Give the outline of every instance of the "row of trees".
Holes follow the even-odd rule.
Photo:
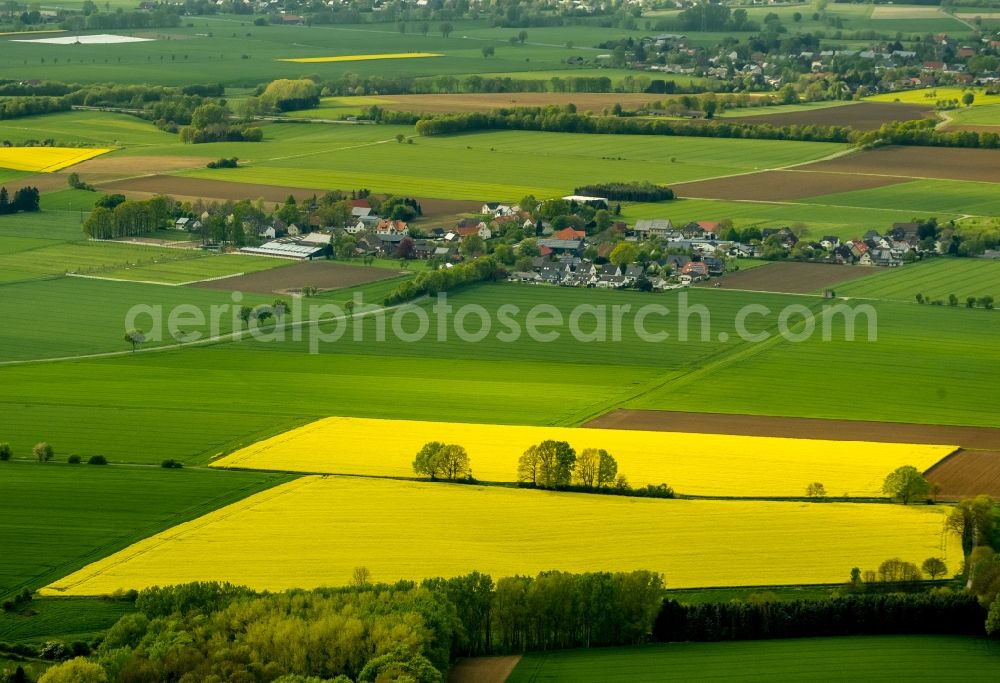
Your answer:
[[[647,181],[635,181],[631,182],[617,182],[590,184],[575,188],[574,193],[580,195],[600,196],[612,200],[643,202],[655,202],[671,200],[675,197],[673,190],[668,187],[651,183]]]
[[[442,479],[451,481],[472,479],[472,471],[469,457],[465,448],[456,444],[446,444],[435,441],[426,443],[417,454],[412,466],[416,474],[428,476],[433,480]]]
[[[420,272],[414,279],[403,283],[385,298],[384,305],[389,306],[412,300],[423,295],[435,296],[439,292],[450,291],[468,284],[499,280],[506,276],[506,272],[501,264],[492,257],[481,257],[468,262],[456,265],[451,268]]]
[[[70,110],[71,104],[65,98],[55,97],[18,97],[14,98],[0,98],[0,120],[9,119]]]
[[[885,123],[877,130],[858,134],[855,141],[859,146],[900,145],[980,148],[996,149],[1000,146],[1000,134],[995,132],[967,130],[957,131],[940,130],[935,128],[936,122],[930,119],[909,121],[897,121]]]
[[[680,136],[839,142],[851,142],[857,135],[847,126],[804,125],[774,126],[762,124],[714,120],[693,122],[672,120],[622,117],[596,117],[571,111],[566,107],[551,105],[545,108],[536,107],[493,110],[487,113],[450,114],[430,116],[417,121],[416,130],[419,135],[439,135],[481,130],[532,130],[581,133]]]
[[[111,194],[112,202],[99,203],[84,222],[83,229],[84,233],[94,239],[114,239],[142,235],[165,226],[171,216],[170,200],[162,195],[145,200],[126,200],[120,195],[122,201],[115,203],[116,197]],[[108,203],[114,204],[109,208]]]
[[[38,188],[31,186],[25,186],[16,190],[12,199],[10,198],[6,187],[0,187],[0,215],[22,212],[37,212],[40,208],[40,194]]]
[[[32,448],[32,455],[40,462],[49,462],[54,456],[54,449],[48,442],[39,442]],[[13,457],[14,453],[12,446],[8,443],[0,443],[0,462],[8,461]]]
[[[216,582],[146,589],[135,599],[138,611],[121,618],[89,659],[77,658],[51,668],[47,681],[218,680],[273,680],[282,676],[312,676],[326,680],[366,682],[404,680],[420,683],[439,683],[454,657],[558,648],[636,644],[647,640],[662,602],[663,577],[651,572],[569,574],[561,572],[544,572],[535,577],[520,576],[498,579],[478,573],[454,578],[372,585],[367,570],[357,568],[352,587],[260,595],[248,589]],[[86,672],[71,678],[69,672]]]
[[[964,304],[966,308],[974,308],[978,305],[985,309],[989,310],[994,308],[995,300],[991,294],[979,297],[971,296],[966,297]],[[946,301],[939,299],[932,299],[921,293],[917,293],[914,298],[918,304],[944,305]],[[950,294],[947,301],[947,305],[951,307],[958,307],[960,302],[958,296],[954,294]]]
[[[945,590],[927,593],[907,594],[901,593],[849,595],[818,600],[776,601],[739,601],[684,605],[672,600],[665,601],[656,621],[653,634],[656,640],[667,642],[813,637],[847,635],[932,633],[977,635],[983,632],[984,611],[973,595]]]

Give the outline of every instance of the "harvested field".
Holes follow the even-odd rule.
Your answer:
[[[285,292],[309,286],[325,290],[338,289],[395,277],[397,273],[390,269],[341,264],[327,261],[312,261],[235,277],[198,283],[193,286],[211,289],[248,292],[264,294]]]
[[[450,668],[448,672],[448,683],[504,683],[520,661],[521,655],[507,656],[479,657],[463,659]]]
[[[421,220],[449,220],[463,214],[478,214],[483,203],[477,201],[424,198],[417,198],[422,211]]]
[[[812,163],[801,168],[813,171],[882,175],[913,178],[932,178],[975,181],[1000,182],[1000,150],[903,146],[889,146],[847,155],[834,159]]]
[[[590,428],[604,428],[760,436],[776,436],[792,438],[842,440],[863,440],[871,442],[929,444],[961,444],[964,448],[985,449],[1000,449],[1000,428],[913,424],[905,423],[773,417],[751,415],[668,411],[630,410],[618,409],[594,419],[582,426]]]
[[[720,279],[715,279],[697,284],[701,287],[714,287],[717,283],[724,288],[767,292],[802,294],[811,293],[837,284],[874,274],[872,270],[859,267],[817,263],[777,262],[756,268],[729,273]]]
[[[983,12],[965,11],[967,12],[956,12],[955,16],[961,19],[972,20],[978,17],[987,20],[1000,19],[1000,12],[993,12],[989,11]]]
[[[775,126],[794,125],[830,125],[847,126],[859,130],[876,130],[885,122],[896,121],[915,120],[934,117],[934,111],[928,106],[890,102],[859,102],[851,105],[804,110],[800,112],[793,112],[769,115],[763,114],[750,117],[726,116],[725,121],[767,124]]]
[[[633,109],[642,104],[665,99],[664,95],[633,93],[470,93],[464,94],[380,96],[387,102],[381,107],[389,110],[437,113],[485,111],[505,107],[527,107],[574,104],[581,113],[590,110],[598,112],[619,102],[624,109]],[[351,98],[339,98],[346,106]]]
[[[310,198],[315,194],[320,194],[317,190],[292,187],[255,184],[162,175],[153,175],[110,182],[102,184],[100,189],[104,191],[112,190],[127,194],[131,193],[139,195],[166,194],[178,199],[190,197],[195,198],[238,201],[244,199],[254,200],[260,198],[273,202],[283,202],[290,194],[301,200]]]
[[[884,176],[858,176],[836,173],[814,173],[789,170],[776,170],[677,184],[672,186],[678,197],[688,197],[730,200],[791,201],[823,194],[869,189],[908,181],[907,179]]]
[[[1000,497],[1000,451],[978,450],[960,450],[936,464],[927,471],[927,477],[930,482],[941,487],[940,497],[947,499],[956,499],[975,496],[981,494],[987,494],[995,498]]]

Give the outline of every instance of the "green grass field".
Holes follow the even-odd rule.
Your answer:
[[[201,325],[183,325],[183,329],[207,334],[211,329],[211,305],[233,305],[233,298],[228,292],[206,289],[169,287],[139,283],[114,282],[85,278],[58,278],[0,285],[0,316],[4,321],[0,334],[0,362],[47,358],[129,350],[129,345],[124,341],[126,314],[134,306],[162,307],[162,341],[150,340],[147,345],[172,344],[175,340],[169,333],[167,316],[174,307],[184,303],[194,305],[204,312],[205,320]],[[218,332],[225,334],[233,330],[232,310],[228,307],[219,318]],[[148,316],[138,316],[134,327],[152,335],[155,331]],[[275,298],[248,294],[240,304],[271,303]]]
[[[4,494],[0,499],[0,544],[5,549],[0,558],[0,597],[26,588],[34,589],[146,536],[287,480],[289,476],[255,472],[223,473],[206,470],[173,470],[119,466],[66,465],[62,463],[0,462],[0,478]],[[66,451],[56,455],[59,460],[65,460]]]
[[[627,407],[802,417],[992,426],[996,423],[992,397],[1000,377],[1000,352],[992,341],[1000,331],[1000,315],[990,311],[888,302],[871,302],[877,317],[877,341],[867,341],[865,317],[858,318],[856,341],[846,341],[841,318],[832,327],[831,341],[822,341],[822,326],[817,324],[817,333],[800,344],[780,339],[755,345],[744,355],[729,355],[630,401]]]
[[[78,641],[89,642],[100,636],[122,616],[135,610],[134,603],[124,600],[80,598],[36,598],[19,610],[0,613],[0,642],[40,644],[48,640],[57,639],[67,643]],[[25,610],[30,614],[22,614]]]
[[[871,277],[853,281],[837,288],[838,295],[852,297],[865,297],[913,302],[918,292],[931,300],[947,300],[952,293],[959,298],[961,307],[965,305],[966,298],[970,296],[979,297],[990,295],[1000,301],[1000,262],[980,259],[956,259],[940,258],[921,263],[912,264]]]
[[[315,189],[369,187],[382,191],[426,197],[479,200],[486,198],[515,201],[532,192],[539,197],[562,196],[585,182],[602,182],[624,176],[662,183],[673,183],[766,168],[776,168],[823,158],[843,149],[843,145],[827,143],[671,137],[600,135],[503,131],[417,139],[415,145],[377,144],[393,138],[395,127],[329,126],[298,126],[299,140],[284,140],[280,155],[267,158],[265,146],[243,147],[239,157],[251,156],[243,168],[215,170],[200,169],[183,172],[185,176],[277,185],[293,185]],[[399,132],[412,136],[412,128],[399,128]]]
[[[866,636],[791,640],[726,642],[722,643],[675,643],[634,648],[616,648],[533,653],[523,656],[507,683],[573,682],[577,683],[646,682],[669,680],[812,681],[846,680],[867,681],[890,681],[904,678],[909,681],[972,680],[991,680],[1000,668],[1000,644],[983,639],[955,636]]]
[[[947,116],[953,124],[958,125],[993,126],[1000,126],[1000,103],[982,105],[973,107],[954,110],[946,112]]]
[[[234,254],[211,254],[180,252],[188,258],[150,262],[146,260],[140,261],[139,265],[116,268],[110,268],[94,273],[100,277],[128,281],[170,284],[181,284],[210,279],[250,273],[291,265],[292,261]],[[156,249],[158,258],[165,252],[178,250]]]
[[[990,216],[1000,215],[1000,194],[996,183],[943,180],[919,180],[879,188],[811,197],[801,201],[818,204],[876,209],[891,207],[905,207],[912,211],[942,215],[962,214],[967,215]]]

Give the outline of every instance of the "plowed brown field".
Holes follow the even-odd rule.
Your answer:
[[[877,130],[882,124],[892,121],[916,120],[935,117],[932,108],[921,105],[879,102],[860,102],[855,104],[785,113],[765,114],[748,117],[727,116],[724,120],[751,123],[767,123],[774,126],[801,125],[847,126],[859,130]]]
[[[847,155],[826,161],[822,161],[800,167],[804,170],[844,173],[873,174],[910,178],[931,178],[994,182],[1000,182],[1000,150],[906,146],[889,146]]]
[[[829,264],[790,262],[776,262],[755,268],[730,273],[719,279],[714,279],[695,285],[702,287],[713,287],[718,284],[721,288],[769,292],[801,294],[816,292],[840,283],[871,275],[879,271],[863,267]]]
[[[201,282],[194,285],[202,288],[270,294],[308,287],[316,287],[322,290],[338,289],[395,277],[399,273],[390,269],[351,265],[322,261],[312,261],[235,277]]]
[[[939,462],[927,472],[927,479],[941,487],[940,497],[947,499],[954,499],[986,494],[1000,498],[1000,451],[992,450],[961,450]]]

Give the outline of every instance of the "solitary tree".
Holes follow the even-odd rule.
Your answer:
[[[495,47],[491,45],[484,45],[481,50],[484,58],[488,58],[495,55]]]
[[[967,107],[971,106],[974,101],[975,97],[972,92],[965,92],[962,97],[962,103]]]
[[[46,462],[52,459],[54,455],[54,449],[48,442],[40,442],[34,446],[33,453],[39,462]]]
[[[946,521],[946,526],[948,530],[958,535],[961,540],[964,555],[967,559],[976,546],[988,544],[988,539],[992,536],[995,525],[995,519],[993,514],[994,502],[988,495],[980,495],[973,499],[965,499],[956,504],[950,513]]]
[[[944,576],[947,572],[947,567],[942,559],[935,557],[925,559],[921,566],[922,571],[926,574],[933,580],[940,576]]]
[[[520,30],[517,36],[518,40],[521,44],[525,43],[528,36],[528,34],[526,30]]]
[[[930,490],[930,484],[914,466],[901,466],[885,477],[882,491],[893,498],[898,499],[905,505],[913,498],[927,495]]]
[[[453,25],[449,22],[445,22],[440,25],[440,29],[441,33],[444,38],[448,38],[450,34],[453,30]]]
[[[134,353],[139,345],[145,341],[145,336],[143,330],[131,330],[124,335],[124,340],[131,344]]]
[[[370,584],[371,574],[368,568],[364,566],[359,566],[354,568],[352,575],[352,585],[359,588],[362,588]]]
[[[917,581],[921,579],[920,571],[915,564],[901,560],[900,558],[893,558],[882,562],[879,567],[877,575],[880,582],[891,583]]]
[[[819,482],[813,482],[806,487],[806,496],[812,498],[821,498],[826,497],[826,493],[824,485]]]
[[[413,469],[415,473],[429,476],[432,480],[437,478],[442,469],[440,453],[446,446],[443,442],[433,441],[425,444],[417,454],[413,463]]]
[[[8,461],[12,456],[12,449],[9,443],[0,443],[0,461]]]

